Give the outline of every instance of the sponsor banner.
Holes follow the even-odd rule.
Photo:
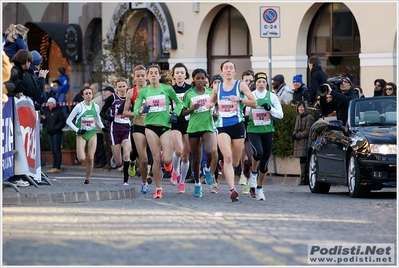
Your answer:
[[[395,264],[395,248],[394,244],[380,243],[363,243],[359,244],[308,244],[308,264],[330,264],[351,265],[355,264],[370,265],[391,265]]]
[[[13,153],[14,147],[14,137],[13,106],[12,101],[13,103],[13,98],[9,98],[7,102],[2,105],[2,138],[1,136],[2,142],[2,177],[4,182],[14,175],[14,157]]]
[[[32,100],[24,96],[20,98],[14,98],[15,102],[14,122],[15,136],[15,146],[17,153],[15,156],[15,175],[27,175],[33,177],[36,181],[41,181],[41,168],[40,145],[40,117],[35,109]]]

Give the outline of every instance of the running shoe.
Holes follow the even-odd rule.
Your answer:
[[[156,190],[155,194],[153,196],[154,199],[161,198],[162,198],[162,189],[158,189],[160,190]]]
[[[131,163],[129,166],[128,171],[129,176],[134,177],[136,174],[136,169],[135,165]]]
[[[248,184],[250,188],[256,188],[257,186],[257,174],[253,174],[252,173],[251,178],[248,179]]]
[[[222,176],[224,177],[224,166],[222,161],[220,159],[218,162],[218,165],[221,171]]]
[[[252,198],[256,198],[257,197],[256,190],[254,187],[251,187],[250,190],[250,197]]]
[[[164,164],[164,168],[166,172],[171,172],[173,167],[172,163],[171,163],[168,165]]]
[[[213,181],[213,178],[211,172],[209,168],[205,168],[204,171],[205,169],[205,180],[206,184],[211,185]]]
[[[194,197],[201,197],[202,195],[202,185],[195,185],[194,193]]]
[[[125,186],[129,185],[128,182],[124,182],[123,185]]]
[[[89,184],[89,180],[85,180],[84,183],[85,184]]]
[[[246,178],[249,179],[251,174],[250,169],[250,165],[248,164],[248,160],[245,160],[244,162],[244,166],[243,173]]]
[[[256,190],[257,196],[258,197],[256,197],[258,201],[265,200],[265,196],[263,190],[263,188],[257,188]]]
[[[150,184],[152,183],[152,178],[149,173],[148,175],[147,173],[147,183]]]
[[[217,187],[211,187],[211,193],[216,193],[214,194],[218,193],[218,191]],[[214,185],[213,183],[212,185]],[[217,184],[216,183],[216,185],[217,185]]]
[[[148,185],[146,184],[142,184],[140,192],[143,194],[147,194],[148,192]]]
[[[182,194],[185,193],[185,184],[183,183],[180,184],[179,182],[178,187],[178,194]]]
[[[230,197],[233,203],[234,202],[238,201],[238,193],[235,188],[231,191]]]
[[[250,189],[251,188],[247,185],[245,185],[242,189],[242,194],[245,195],[249,195]]]
[[[176,173],[178,172],[172,171],[172,175],[170,179],[170,184],[174,186],[175,186],[179,183],[180,179],[178,181],[177,177],[181,175]]]
[[[244,175],[245,174],[241,174],[239,182],[240,185],[247,185],[248,180],[247,179]]]

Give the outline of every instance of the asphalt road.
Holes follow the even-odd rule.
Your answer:
[[[186,184],[186,194],[177,194],[177,188],[163,182],[164,199],[152,199],[153,188],[149,195],[139,194],[139,180],[131,180],[130,185],[136,189],[136,198],[95,202],[39,204],[31,205],[3,205],[3,266],[27,265],[32,266],[57,265],[76,266],[204,266],[239,266],[308,265],[307,252],[308,244],[327,243],[396,243],[397,233],[397,210],[396,189],[387,189],[372,193],[369,198],[361,199],[350,198],[345,187],[332,187],[329,194],[312,194],[306,186],[297,186],[293,184],[276,184],[264,186],[266,201],[258,201],[240,193],[239,202],[231,202],[227,185],[223,184],[219,194],[211,194],[208,185],[203,185],[203,197],[197,198],[193,197],[194,184]]]

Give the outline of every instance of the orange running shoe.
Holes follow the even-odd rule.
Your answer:
[[[162,189],[158,190],[156,190],[155,194],[153,196],[154,199],[161,198],[162,198]]]

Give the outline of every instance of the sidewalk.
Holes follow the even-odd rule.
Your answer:
[[[62,172],[58,174],[47,174],[46,172],[51,168],[51,164],[42,168],[42,172],[48,176],[52,185],[40,185],[37,187],[31,185],[27,187],[17,187],[21,192],[17,192],[11,187],[4,187],[2,191],[3,199],[3,205],[54,203],[89,202],[135,198],[139,190],[135,188],[138,183],[131,183],[131,185],[125,186],[122,184],[123,180],[123,172],[116,169],[109,170],[101,168],[93,169],[91,183],[87,185],[83,184],[85,177],[86,167],[81,165],[65,166],[61,168]],[[267,176],[264,185],[279,184],[294,185],[299,183],[299,177],[277,176]],[[130,177],[129,182],[137,181],[140,179],[136,176]],[[221,184],[227,183],[222,176],[218,176]],[[236,176],[236,185],[240,177]],[[165,178],[162,183],[166,183]]]

